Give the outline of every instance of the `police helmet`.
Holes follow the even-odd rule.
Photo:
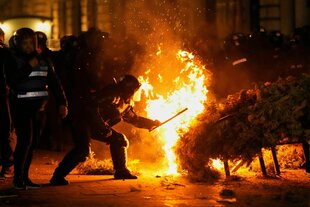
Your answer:
[[[271,31],[270,34],[270,38],[269,38],[271,43],[275,46],[279,47],[280,46],[284,43],[284,36],[280,31],[274,30],[276,31]]]
[[[37,46],[37,40],[35,32],[32,29],[25,27],[17,30],[13,35],[10,41],[9,40],[9,45],[12,49],[21,51],[21,45],[23,40],[28,38],[32,38],[33,40],[34,47],[36,50]]]
[[[102,45],[105,41],[105,40],[109,38],[109,34],[106,32],[102,32],[100,29],[96,28],[89,28],[87,31],[82,33],[78,38],[78,43],[79,47],[88,50],[92,50],[101,49]]]
[[[225,38],[224,43],[224,48],[229,49],[236,47],[238,47],[242,45],[246,42],[246,35],[242,33],[233,33],[229,35]]]
[[[72,35],[67,35],[63,36],[60,40],[60,47],[62,51],[68,51],[76,47],[78,43],[77,44],[78,38],[76,36]]]
[[[47,37],[45,33],[40,31],[36,31],[35,33],[37,38],[38,44],[40,47],[46,47],[47,45]]]
[[[141,85],[137,78],[132,75],[127,74],[127,75],[122,76],[119,80],[117,84],[118,84],[125,93],[128,93],[128,95],[133,95],[135,91],[137,91]]]

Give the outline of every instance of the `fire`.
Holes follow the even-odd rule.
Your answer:
[[[181,68],[172,81],[173,87],[167,90],[166,94],[159,94],[154,91],[157,87],[150,85],[148,77],[139,76],[139,81],[142,83],[141,90],[148,98],[146,102],[146,112],[148,117],[162,121],[166,120],[183,109],[188,108],[187,111],[174,119],[168,122],[156,130],[158,138],[163,139],[164,144],[163,149],[167,159],[168,166],[166,170],[164,170],[166,174],[178,174],[177,170],[178,168],[176,161],[176,157],[173,149],[181,135],[185,133],[191,125],[195,123],[195,119],[204,109],[204,105],[207,100],[207,96],[208,90],[206,85],[210,80],[210,72],[198,61],[197,61],[192,53],[185,51],[178,51],[176,57],[182,64],[183,68]],[[162,80],[166,78],[159,74],[157,79]],[[146,75],[148,75],[150,71],[148,71]]]
[[[222,160],[218,159],[210,159],[210,163],[212,163],[209,165],[218,170],[223,170],[224,169],[224,165]]]

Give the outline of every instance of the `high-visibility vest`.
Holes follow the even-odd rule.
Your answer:
[[[18,99],[46,99],[48,96],[48,75],[49,67],[48,62],[43,59],[38,59],[39,64],[37,65],[29,75],[27,80],[17,85],[14,89],[14,91]]]

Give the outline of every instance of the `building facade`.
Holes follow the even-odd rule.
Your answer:
[[[9,30],[8,35],[12,34],[13,30],[22,25],[28,26],[27,21],[32,18],[39,21],[35,29],[45,30],[49,37],[53,41],[58,41],[61,36],[72,34],[77,34],[91,27],[96,27],[113,35],[124,35],[131,32],[131,28],[138,29],[144,29],[150,26],[151,23],[157,24],[156,19],[160,17],[168,22],[166,23],[177,32],[184,35],[193,35],[200,32],[204,27],[215,36],[222,40],[228,34],[234,32],[241,32],[248,33],[263,26],[268,30],[279,30],[285,34],[290,34],[294,28],[310,24],[310,0],[196,0],[192,1],[184,0],[153,0],[151,1],[143,0],[53,0],[49,1],[43,0],[0,0],[0,6],[1,10],[0,17],[0,27],[10,28],[4,24],[8,22],[12,25],[15,25],[14,29]]]

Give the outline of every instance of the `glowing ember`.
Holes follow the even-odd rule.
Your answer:
[[[206,85],[209,80],[209,72],[195,59],[193,54],[185,51],[178,51],[176,56],[178,60],[180,60],[183,68],[181,68],[179,73],[171,81],[174,86],[167,90],[166,94],[158,94],[153,91],[153,87],[149,82],[149,78],[140,76],[139,80],[142,84],[141,90],[145,93],[146,97],[148,97],[146,107],[147,116],[153,119],[164,121],[185,108],[189,108],[186,112],[177,117],[156,130],[158,138],[163,139],[164,144],[163,148],[167,158],[168,166],[167,170],[165,170],[166,174],[177,174],[177,166],[176,159],[173,148],[181,135],[187,131],[190,125],[194,123],[195,118],[204,110],[204,104],[207,99],[207,95],[208,91]],[[158,74],[158,78],[161,80],[165,80],[164,76]]]

